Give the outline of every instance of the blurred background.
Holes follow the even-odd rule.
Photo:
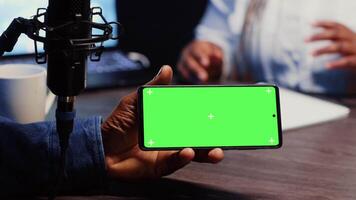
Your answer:
[[[87,89],[94,89],[138,85],[142,84],[151,79],[161,66],[167,64],[173,66],[177,80],[181,83],[196,84],[226,83],[228,81],[255,83],[260,82],[270,83],[304,93],[335,95],[356,94],[356,27],[353,14],[356,9],[356,2],[347,0],[328,0],[328,6],[324,6],[324,1],[318,0],[307,1],[277,0],[242,0],[236,1],[194,0],[153,0],[149,1],[129,0],[91,0],[92,7],[101,7],[108,21],[119,21],[122,26],[115,31],[120,34],[119,41],[113,40],[104,43],[106,50],[99,62],[89,62],[88,67]],[[29,18],[36,13],[37,8],[46,8],[48,1],[32,0],[30,6],[26,0],[10,1],[0,0],[0,9],[1,15],[0,32],[4,31],[13,19],[19,16]],[[12,52],[7,54],[0,60],[0,64],[17,63],[35,63],[33,41],[22,35]],[[41,45],[39,53],[43,52]],[[97,16],[94,21],[100,20]],[[314,24],[322,21],[322,24]]]
[[[151,62],[152,67],[157,69],[164,64],[176,65],[179,54],[184,46],[193,39],[195,27],[199,22],[204,12],[208,1],[206,0],[169,0],[153,0],[149,1],[133,0],[122,1],[118,1],[117,8],[119,15],[119,21],[124,25],[125,33],[120,41],[120,47],[125,51],[132,51],[139,52],[147,56]]]

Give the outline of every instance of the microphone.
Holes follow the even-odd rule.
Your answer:
[[[90,12],[90,0],[49,0],[47,11],[46,25],[50,27],[59,27],[55,30],[46,32],[47,42],[44,47],[48,57],[48,73],[47,84],[50,90],[59,97],[68,97],[77,96],[85,87],[87,58],[89,53],[89,45],[85,44],[78,46],[74,46],[73,41],[79,41],[82,39],[86,39],[91,37]]]
[[[35,58],[37,63],[43,64],[48,61],[47,76],[47,84],[50,90],[58,96],[56,115],[56,125],[61,149],[60,156],[59,171],[57,172],[56,185],[49,198],[54,199],[59,188],[62,184],[65,174],[66,156],[70,135],[73,130],[75,114],[74,104],[75,98],[85,88],[86,82],[86,68],[89,54],[91,61],[99,61],[104,48],[102,43],[110,39],[116,40],[119,37],[113,35],[113,25],[122,26],[117,22],[107,22],[102,13],[102,9],[98,7],[90,8],[90,0],[49,0],[48,9],[39,8],[36,15],[31,19],[27,19],[20,17],[15,19],[0,37],[0,57],[6,52],[11,52],[16,44],[18,38],[22,33],[26,34],[29,38],[35,41]],[[44,53],[39,53],[38,48],[38,41],[44,44]],[[94,15],[101,18],[102,23],[93,22]],[[93,28],[103,32],[96,34],[92,33]],[[44,37],[40,35],[40,31],[44,31],[47,35]],[[39,19],[44,16],[44,22]]]
[[[46,26],[51,28],[46,31],[46,43],[44,43],[44,49],[47,56],[47,86],[54,94],[58,96],[56,115],[56,124],[61,150],[61,168],[65,168],[65,155],[70,135],[73,130],[75,114],[74,105],[75,98],[85,87],[87,59],[89,54],[90,44],[81,43],[80,45],[76,45],[76,41],[84,40],[91,37],[91,17],[90,0],[49,0],[45,22]]]
[[[92,28],[99,28],[103,29],[102,25],[92,22],[92,18],[94,14],[99,14],[107,25],[108,24],[101,14],[101,9],[96,13],[94,7],[91,11],[90,4],[90,0],[49,0],[45,22],[47,27],[46,36],[46,41],[44,44],[44,48],[48,63],[47,74],[47,84],[50,90],[58,96],[56,115],[56,124],[61,150],[58,176],[56,180],[57,184],[51,196],[54,198],[65,177],[66,149],[67,151],[70,135],[73,130],[75,114],[74,104],[75,98],[85,87],[86,83],[86,69],[89,52],[95,55],[99,58],[90,57],[92,61],[98,61],[102,52],[102,45],[104,40],[111,38],[112,27],[106,25],[103,35],[92,35]],[[96,49],[95,42],[101,41],[101,46]]]

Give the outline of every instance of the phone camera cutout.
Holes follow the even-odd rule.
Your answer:
[[[277,116],[274,114],[271,116],[274,118]]]

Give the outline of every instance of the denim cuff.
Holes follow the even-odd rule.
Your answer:
[[[101,133],[101,126],[102,118],[97,116],[84,119],[79,119],[75,120],[74,129],[70,137],[67,153],[65,170],[66,174],[65,181],[63,185],[63,191],[77,191],[102,188],[105,184],[106,180],[106,175],[105,158]],[[60,153],[60,148],[57,133],[54,131],[50,147],[52,148],[54,157],[52,169],[58,169]]]

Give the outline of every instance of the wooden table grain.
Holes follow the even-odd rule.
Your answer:
[[[57,199],[140,199],[194,199],[211,200],[216,199],[239,200],[271,199],[280,200],[296,200],[300,199],[325,200],[356,200],[356,98],[350,99],[341,99],[342,103],[351,108],[352,112],[348,118],[286,132],[283,133],[283,148],[275,150],[227,151],[224,161],[216,165],[210,164],[193,163],[188,166],[165,178],[155,181],[135,183],[113,183],[110,192],[106,194],[96,194],[88,196],[65,196]],[[97,115],[108,116],[123,95],[135,90],[135,88],[127,88],[123,89],[115,89],[102,91],[86,92],[79,96],[76,105],[79,116]],[[49,117],[53,117],[53,109]]]

